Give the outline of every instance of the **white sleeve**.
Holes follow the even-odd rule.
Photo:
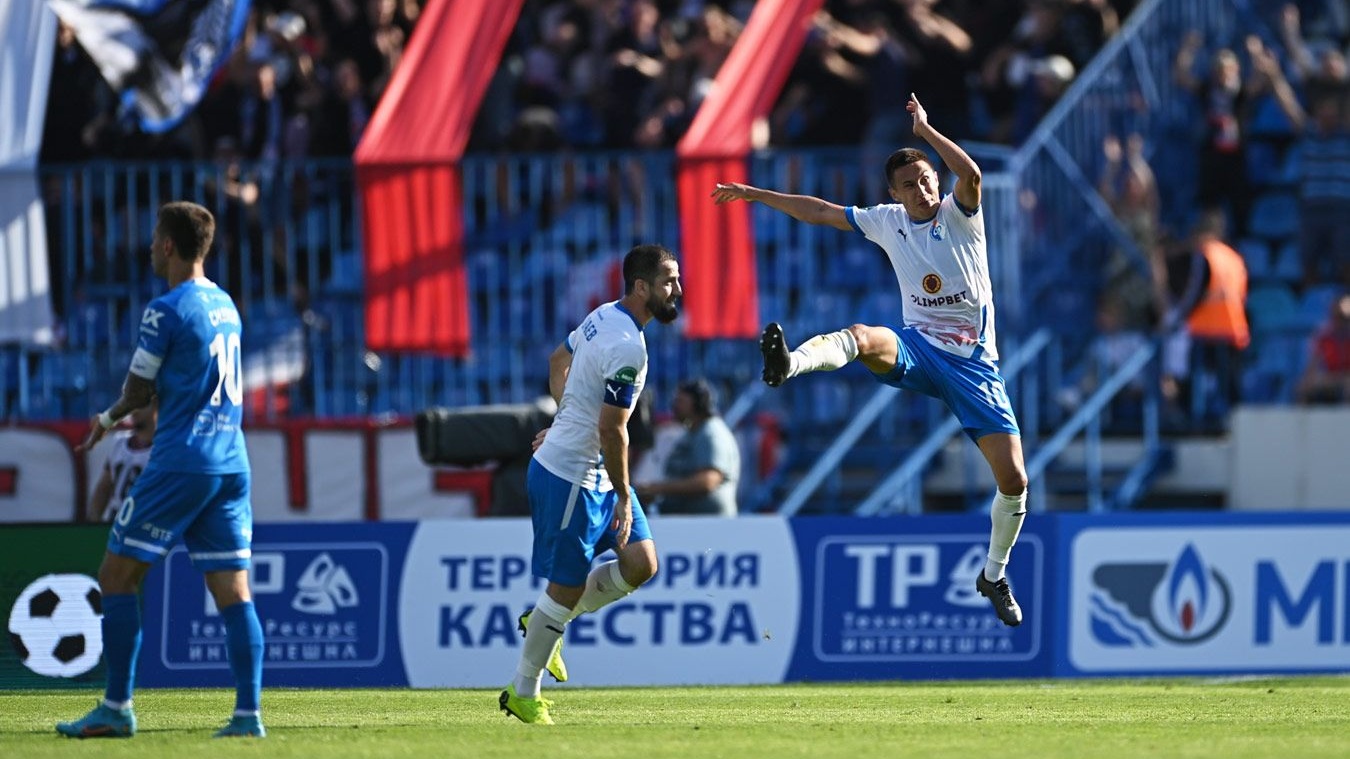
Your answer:
[[[982,235],[983,229],[982,202],[973,212],[969,212],[955,197],[954,193],[946,196],[940,205],[947,224],[952,227],[961,227],[976,230]]]
[[[846,217],[853,228],[875,243],[883,245],[887,231],[895,229],[902,221],[896,205],[880,205],[868,207],[849,206],[845,208]]]
[[[603,366],[604,379],[618,379],[632,385],[646,366],[646,352],[642,345],[634,341],[626,340],[614,344],[607,353]]]

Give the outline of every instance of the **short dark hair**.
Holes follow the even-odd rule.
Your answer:
[[[687,394],[693,402],[694,411],[698,416],[709,417],[714,416],[718,413],[716,392],[705,378],[697,378],[680,383],[677,387],[677,393]]]
[[[633,292],[637,281],[642,280],[650,282],[654,282],[663,263],[676,260],[674,253],[661,245],[653,244],[640,244],[631,249],[624,259],[623,266],[623,273],[625,288],[625,294]]]
[[[158,226],[161,234],[173,242],[176,254],[180,259],[190,262],[203,260],[209,252],[214,237],[215,221],[211,213],[201,205],[184,201],[177,201],[163,204],[158,211]]]
[[[913,148],[901,148],[892,153],[888,158],[885,165],[885,176],[887,184],[891,185],[893,172],[900,167],[923,161],[932,168],[933,164],[926,153],[921,150]]]

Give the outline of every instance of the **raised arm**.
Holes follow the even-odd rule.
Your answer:
[[[1176,83],[1185,90],[1193,94],[1199,90],[1201,82],[1194,74],[1194,65],[1196,56],[1203,43],[1203,39],[1198,31],[1192,31],[1186,35],[1174,61],[1173,70],[1173,78]]]
[[[737,200],[758,202],[801,221],[817,225],[828,226],[847,231],[852,229],[847,219],[844,207],[812,196],[790,195],[737,183],[718,183],[712,195],[717,205]]]
[[[935,149],[948,169],[954,173],[957,178],[954,194],[957,201],[967,209],[976,209],[980,204],[982,175],[978,166],[970,156],[954,142],[939,132],[929,124],[926,112],[912,92],[906,108],[913,118],[913,131],[915,135],[925,140]]]

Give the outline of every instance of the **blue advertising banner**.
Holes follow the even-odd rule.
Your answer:
[[[1182,514],[1061,517],[1064,587],[1058,594],[1066,599],[1065,643],[1057,647],[1054,674],[1082,676],[1330,672],[1350,671],[1350,513],[1301,513],[1297,514]]]
[[[1047,579],[1054,520],[1029,519],[1014,550],[1008,577],[1024,613],[1023,624],[1009,629],[994,616],[989,602],[975,591],[974,580],[985,564],[988,541],[987,516],[925,516],[884,519],[820,518],[792,520],[801,568],[802,608],[797,645],[787,680],[820,680],[1044,676],[1050,669],[1054,612]]]
[[[254,539],[251,577],[254,599],[264,634],[266,683],[277,686],[387,686],[408,684],[398,641],[398,579],[415,524],[380,523],[353,525],[259,525]],[[148,686],[230,685],[223,623],[198,573],[181,546],[170,553],[146,581],[144,593],[145,624],[139,681]]]

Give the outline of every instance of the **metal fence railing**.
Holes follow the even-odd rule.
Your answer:
[[[82,418],[115,398],[134,347],[136,319],[164,286],[149,269],[148,247],[158,205],[177,198],[200,202],[217,216],[219,242],[208,261],[208,275],[235,295],[245,321],[248,414],[265,420],[289,416],[408,415],[429,405],[456,406],[525,401],[546,391],[547,354],[588,309],[620,292],[620,257],[635,243],[651,241],[680,246],[672,153],[630,153],[470,156],[463,163],[467,266],[473,335],[470,358],[459,360],[365,351],[360,225],[351,162],[342,160],[263,165],[250,163],[106,162],[41,168],[58,339],[53,346],[0,346],[0,419]],[[866,316],[898,319],[895,285],[881,258],[855,235],[811,227],[755,207],[763,316],[807,328]],[[758,353],[752,340],[683,341],[675,329],[655,329],[649,336],[653,388],[659,393],[686,376],[707,375],[731,397],[759,378]],[[861,152],[853,149],[766,152],[751,159],[754,182],[861,203]],[[982,155],[991,165],[1005,161],[1008,150],[989,146]]]

